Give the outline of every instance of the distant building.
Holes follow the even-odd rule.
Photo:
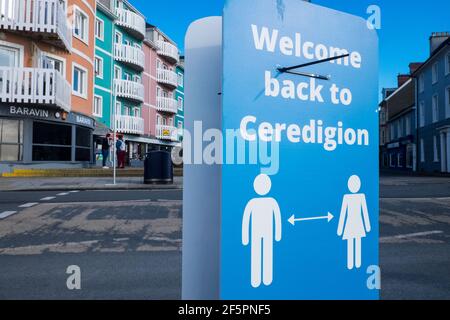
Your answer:
[[[450,173],[450,33],[433,33],[430,39],[430,57],[422,66],[415,71],[413,75],[418,89],[416,98],[418,109],[418,171],[428,173]]]
[[[414,82],[411,75],[418,66],[418,64],[410,64],[410,74],[398,76],[398,89],[383,89],[383,99],[380,105],[380,147],[381,167],[405,171],[416,171],[416,120],[415,113],[416,108],[415,103],[415,80]]]
[[[383,101],[380,104],[380,163],[381,167],[395,170],[412,171],[427,173],[450,173],[450,33],[433,33],[430,39],[430,57],[423,63],[410,63],[410,73],[406,75],[398,75],[398,89],[383,89]]]
[[[178,87],[176,91],[176,97],[178,109],[177,114],[175,118],[176,125],[178,130],[178,137],[179,141],[183,141],[184,119],[184,57],[180,57],[180,62],[178,66],[176,71],[178,76]]]

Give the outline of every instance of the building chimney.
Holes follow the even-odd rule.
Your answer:
[[[431,36],[430,37],[430,56],[433,55],[433,54],[438,47],[445,41],[450,38],[450,32],[433,32]]]
[[[399,88],[405,84],[411,77],[410,75],[400,74],[398,76],[398,86]]]
[[[415,63],[410,63],[409,65],[410,75],[411,75],[416,71],[422,66],[422,63],[414,62]]]

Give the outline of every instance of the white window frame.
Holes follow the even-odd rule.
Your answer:
[[[439,67],[438,62],[435,62],[432,66],[432,83],[433,85],[438,83],[439,79],[439,75],[438,77],[439,71]]]
[[[121,116],[122,114],[122,103],[120,101],[116,101],[114,111],[116,116]]]
[[[401,153],[399,153],[401,152],[397,153],[397,167],[399,168],[403,168],[403,165],[400,160],[401,160]]]
[[[114,68],[114,76],[113,74],[114,79],[118,80],[122,80],[123,76],[122,72],[122,68],[119,66],[115,65]],[[118,71],[119,77],[116,77],[116,71]]]
[[[421,73],[419,77],[419,92],[422,93],[425,91],[425,77],[424,73]]]
[[[399,119],[397,123],[397,134],[398,138],[402,138],[403,136],[403,128],[402,119]]]
[[[445,103],[446,117],[447,119],[450,118],[450,86],[447,86],[445,90]]]
[[[96,70],[98,66],[99,70],[99,75],[95,74],[97,78],[102,79],[104,79],[104,60],[103,58],[99,56],[95,56],[94,63],[94,71],[96,74],[97,70]],[[97,66],[97,61],[99,61],[99,63]]]
[[[439,121],[439,98],[438,94],[434,94],[432,97],[432,117],[433,123],[435,123]]]
[[[116,30],[115,33],[114,40],[116,44],[123,44],[123,34],[119,31]],[[121,40],[119,41],[117,41],[117,38]]]
[[[405,126],[406,136],[407,136],[411,135],[412,131],[411,133],[411,116],[409,115],[405,117]]]
[[[105,28],[105,24],[103,20],[98,17],[96,17],[95,28],[95,35],[96,39],[98,39],[102,41],[104,41]]]
[[[103,115],[103,97],[99,95],[94,95],[94,99],[93,116],[101,118]],[[99,105],[97,105],[98,109],[97,107],[98,110],[96,110],[96,101],[99,101]],[[97,112],[98,111],[100,112]]]
[[[424,144],[424,140],[422,139],[420,139],[420,160],[423,164],[425,161],[425,155]]]
[[[445,74],[446,76],[450,75],[450,52],[448,52],[445,56]]]
[[[435,163],[439,162],[438,145],[438,143],[437,136],[433,136],[433,158]]]
[[[60,56],[44,51],[42,52],[42,56],[46,56],[52,59],[57,60],[62,63],[63,69],[63,70],[62,74],[65,79],[66,75],[66,58],[64,58]],[[39,67],[41,67],[40,65]]]
[[[180,88],[184,88],[184,74],[180,72],[178,72],[178,85]]]
[[[88,82],[89,76],[88,69],[76,63],[72,63],[72,94],[87,100],[88,98]],[[75,68],[80,69],[85,74],[85,78],[83,84],[83,92],[79,92],[75,91],[74,87],[75,77]]]
[[[389,167],[394,168],[395,166],[394,155],[395,154],[391,153],[389,155]]]
[[[73,30],[73,36],[88,45],[89,45],[89,33],[90,24],[89,15],[79,7],[75,5],[74,6],[74,20],[73,25],[74,23]],[[85,23],[84,28],[85,34],[79,35],[75,33],[76,28],[75,26],[77,22],[76,20],[77,12],[84,16],[85,18]]]
[[[424,127],[425,125],[425,103],[424,101],[420,101],[419,106],[419,127]]]
[[[178,103],[178,110],[183,111],[184,109],[184,98],[180,96],[177,100],[178,101],[177,105]],[[181,101],[181,105],[180,103]]]
[[[18,50],[18,62],[16,67],[22,68],[24,64],[24,46],[18,44],[0,40],[0,46],[7,47],[11,48],[15,50]]]
[[[142,114],[141,113],[141,109],[138,107],[134,107],[133,110],[133,116],[139,118],[141,118]]]

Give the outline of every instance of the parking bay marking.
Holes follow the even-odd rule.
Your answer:
[[[41,201],[49,201],[54,199],[57,197],[44,197],[46,198],[42,198]]]
[[[34,203],[27,203],[20,206],[18,207],[21,208],[30,208],[38,204],[39,203],[32,202]]]
[[[4,211],[6,212],[2,212],[0,215],[0,220],[2,219],[6,219],[8,217],[17,213],[17,211]]]
[[[392,240],[401,240],[419,237],[429,236],[430,235],[442,234],[444,233],[443,231],[439,231],[435,230],[437,231],[432,231],[415,233],[399,235],[394,236],[382,237],[380,238],[380,242],[384,242]]]

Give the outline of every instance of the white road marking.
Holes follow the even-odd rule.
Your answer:
[[[425,232],[406,234],[393,236],[387,237],[382,237],[380,238],[380,242],[388,241],[393,240],[398,240],[414,238],[418,237],[422,237],[432,235],[440,234],[445,233],[442,231],[427,231],[429,232]]]
[[[77,190],[73,191],[68,192],[70,193],[79,193],[79,191]]]
[[[18,207],[21,208],[29,208],[34,206],[38,204],[39,203],[32,202],[34,203],[27,203],[20,206]]]
[[[57,197],[44,197],[46,198],[42,198],[41,201],[49,201],[54,199]]]
[[[0,215],[0,219],[4,219],[8,217],[17,213],[17,211],[4,211],[6,212],[2,212]]]
[[[66,196],[70,194],[68,193],[61,193],[57,194],[57,196]]]

